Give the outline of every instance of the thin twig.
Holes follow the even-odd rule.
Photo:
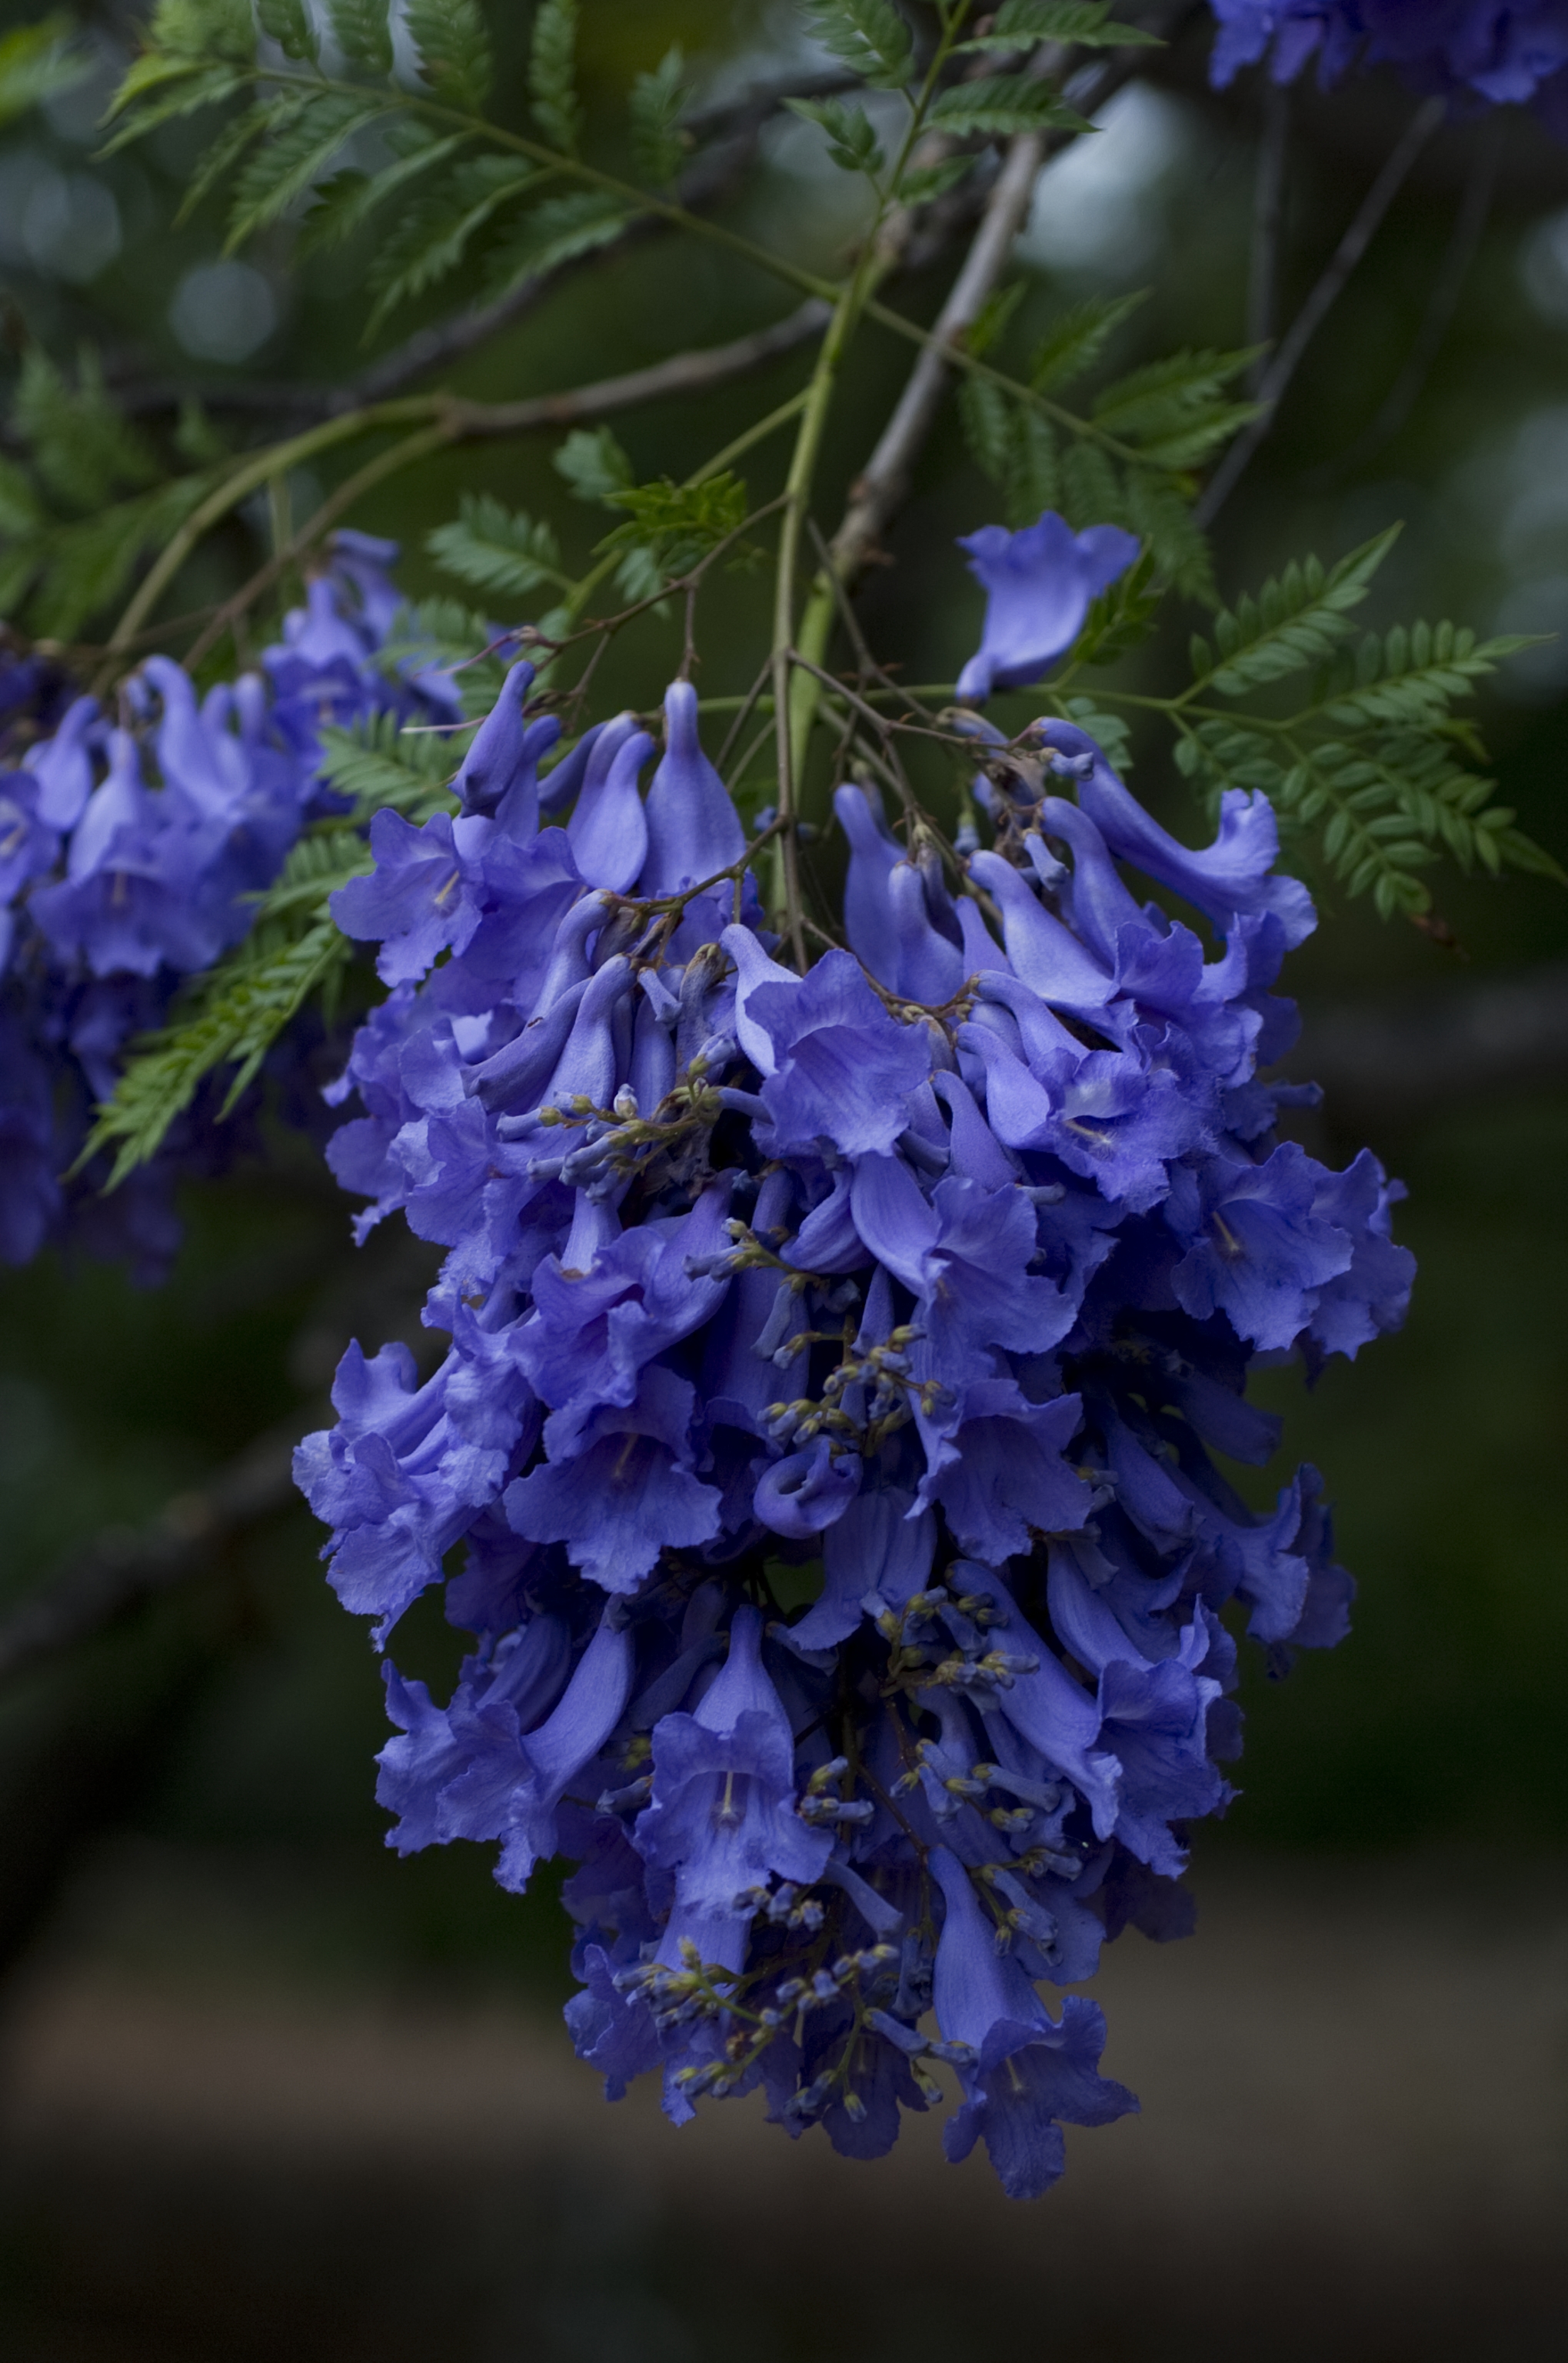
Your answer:
[[[832,541],[832,561],[842,583],[850,584],[862,570],[892,515],[906,495],[914,461],[933,428],[950,378],[954,354],[977,318],[1006,266],[1028,210],[1037,176],[1047,159],[1080,136],[1070,131],[1021,134],[1012,141],[988,197],[978,229],[889,422],[851,491],[850,505]],[[1139,51],[1132,49],[1095,69],[1092,85],[1074,94],[1083,109],[1102,105],[1132,74]],[[1055,44],[1045,44],[1026,69],[1032,79],[1059,73],[1068,52]]]
[[[843,580],[859,573],[889,516],[905,494],[913,460],[930,433],[949,379],[948,351],[973,326],[1001,273],[1022,223],[1045,152],[1044,135],[1027,132],[1012,141],[989,198],[981,225],[934,324],[932,341],[922,349],[895,408],[855,487],[850,505],[831,544],[832,560]]]
[[[771,673],[771,656],[764,660],[750,690],[741,701],[716,759],[716,768],[722,772],[735,742],[766,688]]]
[[[1247,375],[1248,392],[1255,397],[1260,394],[1268,369],[1268,350],[1275,339],[1290,113],[1290,87],[1270,80],[1265,83],[1263,120],[1254,186],[1253,233],[1249,272],[1246,343],[1258,350]]]
[[[234,594],[215,611],[183,657],[185,667],[193,668],[265,592],[317,543],[331,526],[377,483],[453,438],[439,424],[411,436],[377,456],[334,490],[304,525]]]
[[[701,392],[765,366],[821,333],[831,307],[812,297],[785,318],[723,347],[689,351],[616,378],[511,404],[482,405],[446,395],[410,398],[329,422],[280,447],[251,456],[223,481],[174,537],[131,601],[107,646],[116,655],[136,642],[159,597],[204,533],[270,476],[326,447],[384,425],[408,424],[421,430],[400,448],[405,458],[415,458],[436,443],[520,434],[603,416],[654,400]],[[281,570],[271,561],[240,595],[247,601]],[[375,461],[352,483],[358,492],[390,471]],[[325,506],[337,514],[347,504],[336,494]],[[226,603],[225,625],[233,620],[236,602]],[[296,555],[301,536],[288,545],[288,557]]]
[[[66,1566],[47,1587],[17,1607],[0,1625],[0,1681],[90,1639],[141,1603],[202,1572],[221,1543],[285,1509],[295,1496],[290,1470],[294,1439],[270,1437],[253,1444],[204,1489],[174,1496],[151,1525],[136,1535],[111,1528]]]
[[[625,374],[557,394],[530,397],[513,404],[481,405],[449,396],[440,398],[455,412],[462,437],[502,436],[604,416],[660,399],[703,391],[764,367],[823,333],[833,306],[813,296],[777,322],[722,347],[693,349]]]
[[[1210,525],[1270,430],[1281,401],[1312,338],[1366,250],[1421,150],[1446,117],[1446,102],[1434,96],[1419,105],[1372,185],[1328,264],[1280,344],[1259,385],[1257,397],[1264,408],[1231,446],[1194,508],[1194,522],[1203,530]]]
[[[1399,373],[1364,434],[1303,481],[1310,486],[1342,479],[1371,458],[1400,429],[1418,401],[1447,335],[1485,230],[1500,163],[1500,120],[1494,116],[1482,128],[1446,250],[1430,294],[1423,319]]]

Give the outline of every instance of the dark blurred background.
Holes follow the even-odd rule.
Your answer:
[[[607,2113],[553,2015],[569,1985],[553,1895],[503,1898],[474,1848],[399,1861],[382,1851],[370,1759],[384,1731],[373,1656],[321,1583],[311,1520],[290,1508],[205,1556],[201,1576],[0,1688],[0,1950],[10,1981],[0,2103],[0,2319],[9,2352],[66,2363],[232,2357],[523,2358],[944,2358],[1035,2346],[1087,2363],[1147,2357],[1509,2357],[1565,2317],[1568,1561],[1563,1547],[1568,1311],[1568,899],[1544,881],[1442,878],[1437,937],[1322,893],[1323,930],[1294,964],[1307,1036],[1293,1069],[1330,1087],[1317,1148],[1342,1162],[1366,1139],[1410,1188],[1398,1227],[1422,1265],[1408,1327],[1309,1392],[1288,1372],[1265,1381],[1295,1454],[1322,1467],[1361,1596],[1352,1641],[1273,1685],[1250,1672],[1242,1798],[1195,1849],[1198,1936],[1163,1952],[1131,1936],[1108,1957],[1109,2068],[1143,2091],[1145,2116],[1069,2142],[1069,2181],[1039,2208],[1010,2209],[977,2163],[951,2174],[921,2126],[884,2167],[850,2168],[733,2109],[677,2136],[636,2101]],[[1367,612],[1561,636],[1509,662],[1480,708],[1506,802],[1561,860],[1568,849],[1568,155],[1512,111],[1435,137],[1314,348],[1217,531],[1227,596],[1307,548],[1329,560],[1397,518],[1406,528]],[[139,1294],[118,1271],[51,1259],[0,1278],[0,1553],[10,1606],[106,1529],[135,1528],[253,1442],[314,1426],[348,1337],[415,1337],[427,1252],[390,1227],[350,1256],[344,1202],[304,1149],[278,1152],[186,1197],[187,1245],[167,1287]],[[216,210],[168,225],[205,132],[182,124],[105,162],[94,129],[127,23],[103,8],[103,75],[0,134],[0,255],[12,355],[30,338],[67,362],[85,338],[149,418],[171,388],[204,392],[220,424],[356,371],[358,255],[291,270],[288,238],[226,261]],[[1262,90],[1209,93],[1206,10],[1044,176],[1020,253],[1029,287],[1011,334],[1088,290],[1151,289],[1117,350],[1122,367],[1179,343],[1242,343]],[[723,256],[660,241],[590,271],[442,378],[488,399],[574,384],[773,317],[775,292]],[[917,680],[951,679],[978,616],[951,539],[996,511],[948,414],[861,604],[871,641]],[[1415,102],[1377,77],[1292,102],[1281,309],[1301,301]],[[790,11],[685,0],[590,0],[583,50],[591,102],[681,41],[718,95],[811,62]],[[552,517],[575,552],[602,528],[565,496],[544,438],[453,453],[368,499],[353,522],[401,538],[412,591],[442,587],[421,546],[469,485]],[[830,261],[855,229],[855,200],[803,126],[775,123],[737,216],[754,234]],[[761,379],[616,422],[640,472],[683,472],[801,379],[797,359]],[[904,352],[869,343],[834,432],[823,523],[902,383]],[[704,686],[745,686],[767,589],[742,577],[705,620]],[[628,640],[607,693],[644,702],[670,669],[675,627]],[[1199,819],[1152,745],[1134,781],[1171,826],[1197,835]],[[1124,673],[1175,681],[1189,615]],[[1405,369],[1437,294],[1453,317],[1418,383]],[[1462,278],[1452,272],[1456,221],[1489,180],[1492,196]],[[218,540],[191,602],[237,578],[246,551]],[[900,290],[911,311],[940,301],[938,272]],[[297,516],[334,480],[294,486]]]

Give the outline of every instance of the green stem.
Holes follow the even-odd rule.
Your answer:
[[[175,533],[123,613],[107,645],[109,654],[118,654],[134,637],[203,536],[254,491],[315,454],[379,427],[419,423],[439,416],[450,397],[427,395],[403,398],[349,414],[310,429],[248,460],[231,471]]]
[[[687,488],[694,488],[726,468],[734,460],[775,432],[803,409],[811,398],[811,388],[809,384],[745,431],[705,462],[685,481]]]
[[[335,489],[300,529],[278,546],[271,560],[215,611],[182,660],[188,669],[193,668],[264,592],[369,490],[403,468],[450,440],[449,430],[443,423],[417,431],[380,454]]]
[[[779,830],[778,866],[788,929],[798,967],[804,971],[806,960],[795,821],[810,725],[810,707],[799,730],[792,709],[791,653],[794,642],[794,601],[801,540],[828,413],[843,361],[878,265],[868,247],[837,300],[807,389],[786,485],[776,571],[771,661],[777,728]]]

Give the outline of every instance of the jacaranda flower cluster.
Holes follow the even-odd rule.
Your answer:
[[[399,1850],[464,1838],[493,1844],[507,1889],[564,1855],[580,1989],[566,2017],[612,2097],[657,2069],[669,2115],[761,2085],[775,2120],[872,2158],[955,2076],[947,2156],[985,2144],[1009,2193],[1037,2195],[1062,2171],[1064,2124],[1103,2124],[1136,2103],[1098,2071],[1105,2026],[1092,2000],[1039,1992],[1090,1979],[1108,1936],[1181,1933],[1187,1825],[1226,1804],[1239,1629],[1277,1659],[1342,1636],[1351,1595],[1313,1469],[1298,1469],[1265,1514],[1246,1508],[1209,1456],[1265,1463],[1279,1425],[1244,1399],[1253,1357],[1349,1355],[1402,1317],[1413,1267],[1389,1236],[1390,1187],[1370,1153],[1333,1172],[1275,1130],[1299,1091],[1259,1080],[1296,1033],[1275,979],[1315,923],[1306,889],[1276,870],[1276,822],[1265,798],[1228,793],[1213,844],[1190,851],[1148,816],[1083,731],[1047,718],[1012,740],[966,713],[991,843],[955,866],[918,819],[896,836],[869,788],[841,785],[845,940],[799,974],[765,926],[742,823],[700,740],[697,692],[682,680],[666,694],[662,743],[629,712],[589,729],[565,755],[520,663],[457,774],[457,816],[373,822],[374,868],[335,899],[344,930],[376,944],[388,997],[361,1027],[336,1096],[360,1104],[329,1150],[342,1182],[447,1251],[424,1317],[447,1346],[428,1376],[403,1344],[344,1358],[333,1426],[300,1448],[298,1479],[331,1535],[331,1581],[381,1644],[427,1586],[476,1644],[446,1703],[386,1664],[394,1736],[379,1760]],[[1013,553],[975,538],[999,584],[979,671],[1034,663],[1009,602],[1073,541],[1053,519]],[[1082,552],[1100,584],[1132,551]]]
[[[1568,10],[1565,0],[1210,0],[1220,26],[1211,61],[1211,78],[1221,87],[1242,67],[1267,58],[1274,80],[1288,83],[1315,58],[1320,83],[1331,85],[1350,68],[1388,62],[1416,89],[1448,96],[1465,105],[1531,103],[1558,137],[1568,136]]]
[[[95,1104],[112,1093],[127,1043],[161,1022],[182,978],[207,968],[250,929],[256,893],[271,882],[304,822],[330,805],[320,779],[320,730],[384,706],[457,713],[449,680],[391,681],[374,660],[403,603],[385,572],[395,546],[347,532],[262,667],[201,698],[179,664],[152,656],[131,679],[114,717],[88,695],[61,705],[60,684],[28,659],[0,676],[0,715],[30,702],[49,735],[9,734],[10,769],[0,772],[0,1259],[19,1264],[62,1235],[94,1253],[129,1257],[139,1278],[160,1277],[181,1236],[171,1199],[177,1175],[223,1160],[236,1139],[201,1107],[182,1121],[159,1157],[105,1198],[98,1172],[67,1185]]]

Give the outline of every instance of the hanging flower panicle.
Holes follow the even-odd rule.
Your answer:
[[[1136,2103],[1098,2070],[1105,2027],[1092,2002],[1039,1991],[1089,1979],[1108,1936],[1182,1932],[1187,1827],[1229,1800],[1239,1633],[1283,1666],[1345,1632],[1351,1595],[1315,1470],[1297,1469],[1265,1514],[1246,1507],[1212,1458],[1266,1463],[1280,1424],[1245,1400],[1253,1357],[1349,1355],[1403,1317],[1413,1263],[1389,1235],[1395,1187],[1368,1153],[1334,1172],[1275,1128],[1311,1093],[1261,1079],[1297,1033],[1279,967],[1315,926],[1306,889],[1276,870],[1276,822],[1265,798],[1227,793],[1214,843],[1193,851],[1153,821],[1081,729],[1044,717],[1014,740],[966,716],[993,843],[952,872],[889,830],[874,791],[841,786],[846,942],[797,974],[765,924],[740,819],[700,743],[695,691],[668,691],[662,750],[631,714],[595,725],[562,760],[519,664],[459,771],[455,816],[374,824],[375,869],[337,895],[339,925],[377,947],[387,997],[362,1026],[334,1097],[359,1104],[328,1151],[367,1227],[395,1212],[447,1254],[424,1318],[449,1344],[428,1377],[400,1344],[343,1359],[334,1426],[301,1447],[298,1481],[330,1529],[331,1582],[381,1645],[430,1586],[475,1644],[447,1702],[386,1663],[392,1723],[379,1788],[400,1851],[466,1837],[493,1846],[508,1889],[563,1856],[580,1986],[567,2022],[612,2097],[654,2071],[671,2117],[760,2085],[776,2121],[871,2158],[956,2074],[948,2156],[984,2142],[1008,2191],[1033,2196],[1061,2173],[1063,2124],[1101,2124]],[[1047,521],[1004,549],[974,536],[994,601],[969,684],[1031,676],[1084,600],[1133,554]],[[1072,574],[1028,614],[1029,571],[1048,560]],[[1141,898],[1133,872],[1190,915]]]

